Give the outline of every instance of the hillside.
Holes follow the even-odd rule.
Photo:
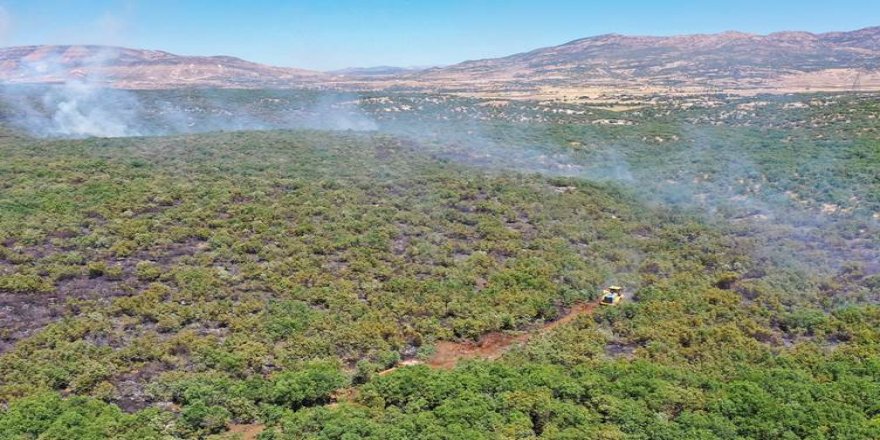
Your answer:
[[[512,102],[496,108],[469,97],[391,95],[365,99],[363,110],[383,131],[245,131],[108,139],[28,138],[7,131],[0,144],[0,439],[78,439],[257,438],[266,439],[719,438],[880,438],[880,260],[877,96],[796,96],[764,101],[741,97],[719,106],[675,111],[660,107],[625,113],[627,124],[606,123],[614,114],[581,104]],[[302,100],[314,92],[221,90],[193,106],[186,91],[131,91],[140,101],[175,102],[210,113],[205,101],[241,116],[261,104],[267,113]],[[593,307],[601,289],[611,283],[626,286],[626,300],[616,307]]]
[[[419,72],[425,69],[421,68],[413,67],[379,66],[372,67],[352,67],[329,72],[328,73],[344,77],[353,77],[357,78],[370,77],[385,77]]]
[[[73,79],[83,79],[119,88],[140,89],[158,89],[194,87],[251,88],[258,87],[288,87],[311,83],[321,79],[323,74],[307,70],[267,66],[227,56],[182,56],[160,51],[142,50],[100,46],[29,46],[0,49],[0,82],[20,84],[27,83],[58,83]]]
[[[187,87],[258,88],[286,88],[307,87],[349,90],[408,90],[515,97],[599,97],[613,95],[685,94],[715,92],[746,94],[821,91],[880,90],[880,26],[855,31],[815,34],[804,32],[783,32],[765,35],[730,32],[718,34],[673,36],[669,37],[605,35],[576,40],[559,46],[544,48],[500,58],[468,61],[456,65],[422,70],[387,67],[346,69],[323,73],[293,68],[272,67],[229,57],[178,56],[166,52],[92,46],[37,46],[0,49],[0,83],[57,83],[66,79],[87,77],[118,88],[141,89],[163,89]]]
[[[430,88],[479,91],[500,89],[525,91],[552,88],[618,92],[623,90],[638,93],[720,90],[731,91],[807,91],[811,89],[838,90],[851,90],[858,76],[859,89],[880,89],[880,26],[851,32],[816,34],[801,32],[785,32],[763,35],[729,32],[707,35],[689,35],[666,37],[606,35],[576,40],[559,46],[539,49],[502,58],[469,61],[449,67],[433,69],[401,78],[405,84]]]

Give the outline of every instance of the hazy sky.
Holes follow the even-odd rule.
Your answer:
[[[190,55],[231,55],[269,64],[326,70],[352,66],[398,65],[405,66],[450,64],[468,59],[502,56],[599,34],[610,33],[663,35],[734,30],[763,33],[784,30],[833,31],[880,25],[880,1],[830,0],[649,1],[507,0],[448,0],[426,1],[386,0],[302,0],[298,1],[260,0],[241,1],[203,0],[0,0],[0,46],[35,44],[105,44],[161,50]]]

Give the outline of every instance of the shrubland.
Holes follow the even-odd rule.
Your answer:
[[[832,104],[785,110],[793,97],[749,113],[736,101],[723,108],[643,109],[615,116],[634,125],[593,124],[612,116],[606,109],[574,108],[584,114],[523,109],[553,115],[540,122],[513,120],[462,98],[462,103],[421,96],[395,98],[414,102],[406,112],[378,111],[376,98],[361,105],[385,130],[380,132],[250,131],[117,139],[36,139],[9,133],[0,138],[0,302],[3,306],[0,365],[0,438],[120,438],[227,437],[230,424],[265,424],[262,438],[880,438],[880,285],[877,260],[878,165],[875,105],[859,99],[813,97]],[[624,284],[630,291],[622,306],[598,309],[513,347],[500,360],[466,360],[450,371],[417,364],[379,375],[403,359],[428,359],[439,341],[476,340],[490,332],[524,333],[566,314],[574,305],[595,300],[603,285]],[[457,125],[451,114],[486,114],[484,123]]]

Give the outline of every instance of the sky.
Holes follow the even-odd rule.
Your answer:
[[[761,33],[789,30],[820,32],[856,29],[880,25],[880,1],[838,0],[812,1],[807,0],[667,1],[631,0],[604,1],[566,0],[446,0],[424,1],[390,0],[230,0],[0,0],[0,46],[51,44],[98,44],[161,50],[184,55],[229,55],[272,65],[327,70],[356,66],[425,66],[454,64],[465,60],[503,56],[600,34],[667,35],[722,32],[728,30]]]

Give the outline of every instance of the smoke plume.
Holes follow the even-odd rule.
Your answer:
[[[6,40],[11,33],[13,26],[13,21],[11,16],[6,8],[0,5],[0,44],[6,44]]]

